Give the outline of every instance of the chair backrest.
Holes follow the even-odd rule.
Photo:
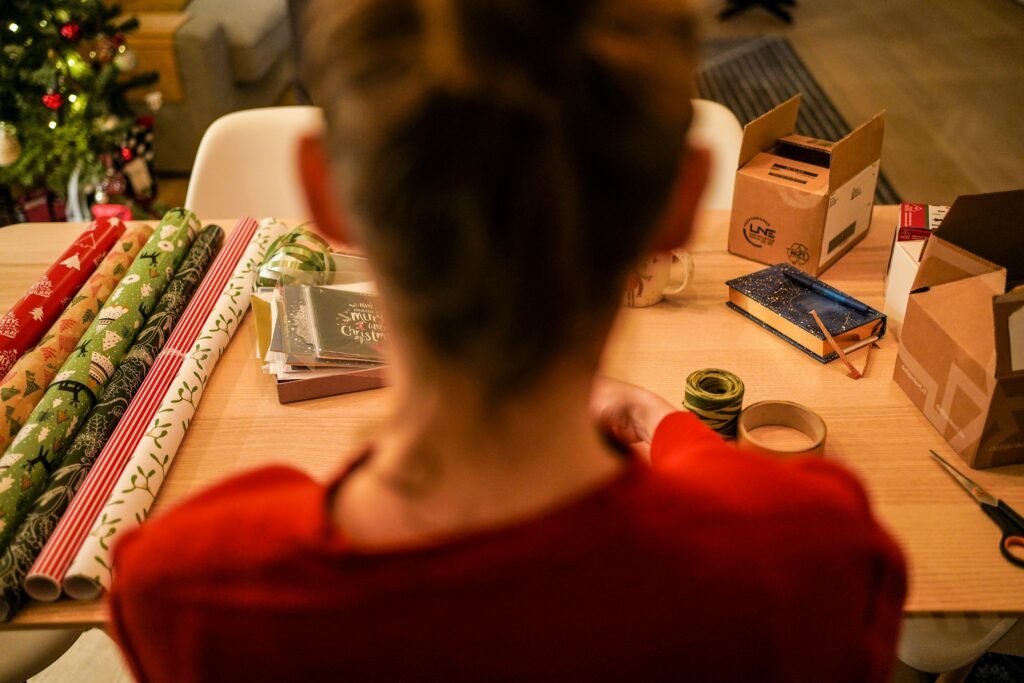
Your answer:
[[[723,105],[709,100],[693,99],[693,119],[689,135],[691,143],[710,149],[712,167],[701,206],[708,209],[731,209],[732,198],[743,132],[739,121],[733,112]]]
[[[305,219],[310,217],[300,183],[297,164],[297,141],[301,134],[323,128],[323,114],[319,108],[310,106],[287,106],[244,110],[223,115],[211,124],[201,140],[186,194],[185,205],[202,219],[229,218],[245,215]]]
[[[209,126],[201,141],[186,195],[185,206],[204,218],[231,218],[242,215],[267,216],[304,219],[309,217],[297,172],[296,143],[300,134],[323,127],[322,110],[311,106],[287,106],[245,110],[224,115]],[[742,136],[742,128],[736,116],[725,106],[712,101],[695,99],[693,103],[694,116],[690,132],[691,141],[709,149],[712,157],[712,170],[701,206],[712,209],[730,209],[737,163]]]

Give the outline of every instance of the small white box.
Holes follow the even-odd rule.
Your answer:
[[[887,329],[899,340],[911,288],[915,279],[922,254],[927,241],[927,234],[936,229],[940,224],[949,207],[905,203],[901,205],[898,223],[894,238],[886,277],[885,290],[884,313],[888,316]]]

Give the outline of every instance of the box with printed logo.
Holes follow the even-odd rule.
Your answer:
[[[812,275],[819,275],[868,233],[884,133],[884,113],[880,113],[835,143],[794,134],[801,97],[797,95],[745,126],[738,164],[730,222],[729,252],[766,264],[787,262]]]

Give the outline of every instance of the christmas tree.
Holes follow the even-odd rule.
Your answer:
[[[138,60],[125,41],[125,36],[139,27],[137,19],[123,17],[120,7],[97,0],[4,0],[0,25],[0,185],[18,191],[44,188],[63,196],[74,173],[83,185],[99,183],[113,157],[123,150],[137,120],[126,98],[128,91],[153,84],[158,77],[154,72],[132,75]]]

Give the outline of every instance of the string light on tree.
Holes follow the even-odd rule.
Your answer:
[[[126,46],[122,44],[117,50],[117,54],[113,59],[114,64],[120,71],[125,72],[133,71],[138,65],[138,58],[136,53]]]

